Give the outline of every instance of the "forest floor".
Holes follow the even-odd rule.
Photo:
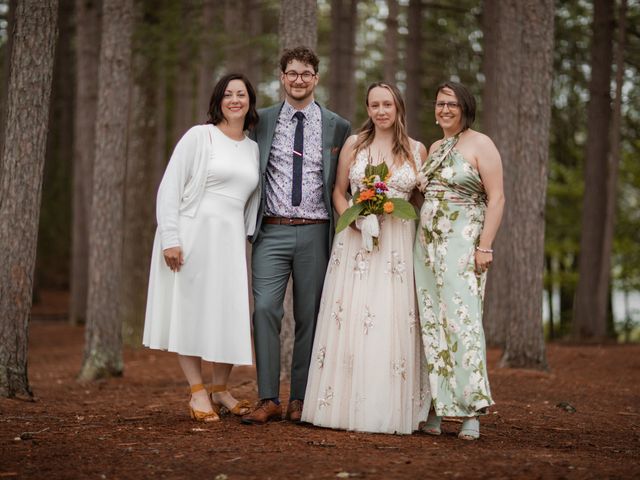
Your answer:
[[[549,372],[539,372],[498,368],[499,350],[488,351],[490,380],[496,404],[482,421],[481,440],[467,443],[456,438],[460,423],[446,420],[442,437],[417,433],[407,436],[345,432],[280,422],[259,426],[244,426],[236,417],[224,417],[221,422],[206,425],[193,423],[187,412],[188,394],[174,354],[143,349],[125,349],[125,376],[87,384],[76,382],[83,351],[83,328],[48,319],[64,317],[50,308],[48,314],[36,310],[30,328],[29,375],[36,402],[0,399],[0,478],[67,478],[124,479],[152,478],[263,479],[297,478],[308,479],[353,478],[374,479],[477,478],[640,478],[640,346],[581,346],[557,344],[548,345]],[[240,398],[256,399],[255,369],[248,367],[235,368],[230,381],[233,393]]]

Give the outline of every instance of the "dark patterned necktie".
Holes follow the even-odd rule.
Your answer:
[[[302,174],[303,152],[303,124],[304,114],[299,111],[294,114],[294,116],[297,120],[294,139],[292,176],[292,206],[300,206],[302,195]]]

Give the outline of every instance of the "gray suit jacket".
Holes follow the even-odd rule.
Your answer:
[[[333,238],[334,228],[332,198],[332,193],[335,181],[338,158],[340,151],[351,131],[350,123],[335,113],[320,106],[322,118],[322,148],[323,170],[323,197],[330,219],[329,246]],[[265,192],[264,185],[268,161],[277,121],[283,102],[281,102],[270,107],[259,110],[260,121],[250,136],[258,143],[260,154],[260,184],[261,198],[257,216],[257,222],[254,235],[248,238],[252,244],[259,238],[265,204]]]

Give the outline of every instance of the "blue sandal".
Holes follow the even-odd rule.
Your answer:
[[[431,411],[428,416],[426,423],[422,426],[420,430],[428,434],[436,436],[441,434],[441,427],[442,417],[435,415],[435,412]]]
[[[458,438],[469,441],[477,440],[480,435],[480,428],[479,421],[477,417],[472,417],[464,420],[460,431],[458,435]]]

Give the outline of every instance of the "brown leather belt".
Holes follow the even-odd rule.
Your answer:
[[[301,225],[322,224],[330,222],[326,219],[316,219],[294,218],[280,217],[264,216],[263,219],[263,223],[269,224],[282,225],[297,226]]]

